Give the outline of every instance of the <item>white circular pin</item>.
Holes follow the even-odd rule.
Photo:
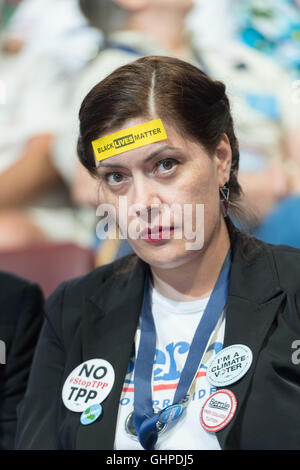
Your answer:
[[[242,344],[234,344],[223,349],[215,356],[208,366],[207,375],[207,379],[212,385],[219,386],[227,386],[241,379],[248,371],[252,363],[253,357],[251,349],[247,346]]]
[[[87,409],[89,406],[103,402],[110,392],[113,386],[115,378],[114,370],[110,363],[102,359],[92,359],[82,363],[74,369],[71,372],[65,381],[62,391],[62,399],[64,404],[70,411],[81,412]]]
[[[201,410],[201,424],[206,431],[211,432],[216,432],[224,428],[230,422],[234,415],[237,407],[237,401],[235,396],[231,390],[223,389],[217,391],[210,396],[206,401],[203,406]]]

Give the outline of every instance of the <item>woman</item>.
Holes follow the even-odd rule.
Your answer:
[[[25,400],[20,414],[17,449],[299,449],[298,403],[300,398],[300,374],[296,349],[300,335],[299,316],[299,251],[286,247],[272,247],[242,235],[233,225],[227,212],[237,208],[241,190],[237,180],[239,153],[224,85],[211,79],[195,67],[179,60],[165,57],[146,57],[118,69],[92,89],[83,102],[80,112],[80,134],[78,145],[80,160],[100,181],[100,202],[105,204],[105,210],[114,209],[115,219],[122,235],[126,235],[135,254],[98,269],[84,277],[64,284],[52,295],[47,305],[48,319],[40,339]]]

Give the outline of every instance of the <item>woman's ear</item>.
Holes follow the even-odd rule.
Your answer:
[[[122,8],[129,11],[133,12],[142,9],[149,4],[151,0],[113,0],[113,2]]]
[[[230,173],[232,157],[232,152],[230,143],[227,135],[223,133],[220,143],[219,143],[215,152],[215,160],[217,168],[218,175],[219,181],[219,185],[222,186],[228,181],[230,177]]]

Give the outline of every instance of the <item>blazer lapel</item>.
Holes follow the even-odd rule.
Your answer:
[[[267,335],[286,295],[280,289],[277,296],[271,300],[260,305],[247,300],[229,296],[226,311],[226,322],[224,344],[224,348],[230,345],[237,344],[243,344],[249,347],[253,354],[253,360],[250,368],[246,374],[237,382],[223,388],[229,389],[235,394],[237,401],[237,409],[235,415],[230,423],[224,428],[216,433],[219,442],[222,449],[239,449],[239,429],[237,423],[240,413],[243,413],[243,407],[245,399],[250,391],[250,387],[258,356]]]
[[[82,337],[83,337],[82,349],[83,361],[95,358],[105,359],[111,364],[115,372],[115,380],[112,390],[102,404],[103,410],[101,417],[93,423],[87,426],[80,425],[78,429],[76,449],[113,449],[114,437],[120,397],[132,349],[142,303],[145,269],[145,264],[139,260],[134,270],[128,274],[118,274],[110,278],[102,284],[96,296],[87,299],[84,317]]]
[[[239,432],[238,419],[243,410],[244,402],[250,390],[251,381],[254,373],[259,353],[278,313],[283,306],[286,295],[280,287],[272,254],[268,247],[257,242],[253,242],[247,245],[243,235],[235,232],[233,226],[229,223],[229,232],[231,237],[232,255],[232,264],[228,300],[225,308],[226,316],[225,334],[223,348],[235,344],[244,344],[250,348],[253,354],[253,359],[250,369],[239,381],[223,388],[229,389],[235,394],[237,401],[237,409],[234,417],[226,427],[216,433],[218,439],[222,449],[239,449]]]

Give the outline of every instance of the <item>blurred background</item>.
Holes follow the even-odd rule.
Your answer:
[[[240,181],[244,191],[242,216],[235,223],[266,242],[300,247],[300,0],[124,0],[0,0],[0,269],[10,271],[40,283],[46,296],[63,280],[83,274],[131,251],[126,241],[103,240],[96,236],[98,193],[97,183],[78,162],[76,151],[79,107],[86,93],[97,83],[117,67],[146,55],[172,55],[191,62],[216,79],[224,81],[231,101],[237,135],[240,143]]]

